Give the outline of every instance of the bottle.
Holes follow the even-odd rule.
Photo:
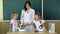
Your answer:
[[[55,33],[55,23],[49,23],[49,33]]]

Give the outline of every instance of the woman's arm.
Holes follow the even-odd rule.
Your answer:
[[[34,21],[35,11],[36,10],[32,10],[31,15],[31,19],[30,23],[32,23]]]
[[[32,22],[34,20],[35,12],[35,10],[33,10],[32,15]]]
[[[22,9],[21,16],[21,21],[20,19],[22,25],[23,23],[24,11]]]

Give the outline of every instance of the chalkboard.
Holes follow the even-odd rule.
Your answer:
[[[21,11],[24,7],[24,2],[27,0],[3,0],[3,20],[10,20],[11,19],[11,15],[14,9],[15,10],[17,11],[19,15],[18,20],[19,20],[21,15]],[[31,2],[32,6],[31,7],[37,11],[39,11],[41,14],[41,0],[28,0]]]
[[[43,5],[44,9],[43,7],[44,10],[43,11],[44,19],[47,20],[60,20],[60,0],[43,0],[44,7]]]

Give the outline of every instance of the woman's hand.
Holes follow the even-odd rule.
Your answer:
[[[25,27],[29,25],[28,23],[24,23],[23,26]]]
[[[31,22],[27,22],[22,25],[25,27],[29,25],[34,24]]]

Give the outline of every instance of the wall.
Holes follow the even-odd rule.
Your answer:
[[[43,7],[44,11],[43,9],[44,15],[44,19],[47,20],[60,20],[60,0],[44,0],[44,9]]]
[[[3,11],[2,4],[2,0],[0,0],[0,21],[4,20],[3,19]]]
[[[15,11],[19,14],[18,21],[20,18],[22,9],[24,8],[24,4],[26,0],[3,0],[3,20],[10,20],[11,19],[11,15],[13,11],[13,10],[17,10]],[[37,11],[41,12],[41,0],[29,0],[31,3],[31,7]]]

